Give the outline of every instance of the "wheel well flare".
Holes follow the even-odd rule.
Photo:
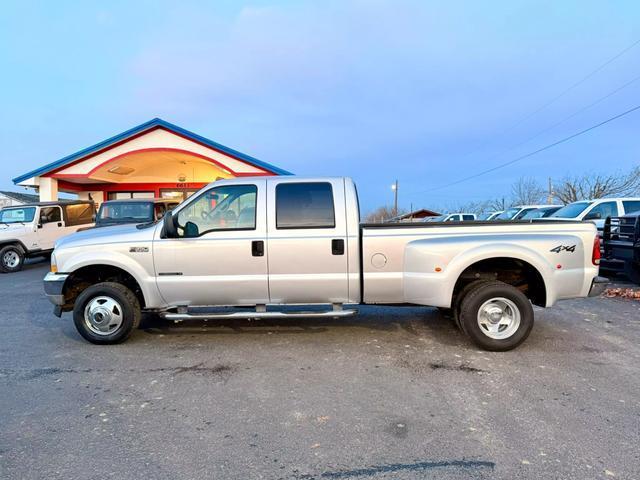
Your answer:
[[[63,292],[66,304],[73,304],[78,295],[86,288],[97,283],[106,282],[112,282],[121,284],[130,289],[136,296],[140,302],[141,308],[145,306],[144,296],[141,287],[135,278],[129,273],[121,268],[110,265],[91,265],[80,268],[72,273],[66,281]]]
[[[544,280],[541,274],[534,266],[527,262],[522,260],[510,257],[497,257],[481,260],[471,265],[464,270],[459,277],[454,287],[454,297],[468,284],[476,280],[495,280],[503,282],[513,286],[522,291],[531,301],[535,305],[546,306],[546,288]]]

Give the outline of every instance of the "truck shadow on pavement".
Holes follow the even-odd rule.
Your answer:
[[[191,320],[177,323],[163,319],[156,315],[148,314],[144,316],[140,327],[141,331],[134,334],[129,341],[142,338],[141,333],[169,336],[186,336],[207,338],[222,337],[229,335],[264,336],[279,336],[294,335],[299,336],[325,334],[328,338],[338,336],[342,339],[352,331],[362,339],[363,329],[374,335],[379,334],[392,335],[398,342],[403,344],[424,338],[428,338],[442,345],[453,346],[467,345],[473,349],[471,342],[456,328],[451,320],[443,317],[437,309],[428,307],[402,308],[366,306],[359,306],[359,314],[349,317],[332,319],[328,318],[257,319],[253,320],[243,319],[213,320]]]

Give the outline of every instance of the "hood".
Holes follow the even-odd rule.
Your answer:
[[[156,229],[161,223],[156,224],[139,228],[134,224],[128,224],[89,229],[77,232],[59,239],[55,244],[55,248],[80,247],[84,246],[126,242],[135,242],[152,241]]]

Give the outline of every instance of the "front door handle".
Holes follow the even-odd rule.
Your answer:
[[[331,243],[332,256],[333,255],[344,255],[344,239],[333,239]]]
[[[251,244],[252,256],[256,257],[260,257],[264,256],[264,241],[260,240],[253,240]]]

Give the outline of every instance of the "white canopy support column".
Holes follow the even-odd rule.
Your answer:
[[[58,201],[58,180],[54,178],[48,177],[39,177],[39,193],[40,201]]]

